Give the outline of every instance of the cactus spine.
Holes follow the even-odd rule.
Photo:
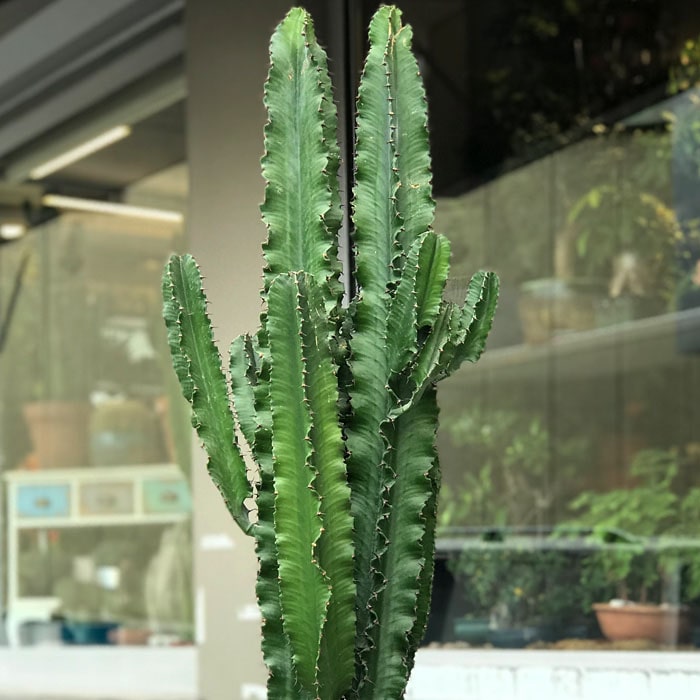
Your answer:
[[[272,35],[265,101],[268,113],[262,169],[267,183],[262,213],[267,229],[263,293],[265,309],[258,332],[236,338],[230,348],[230,386],[213,341],[199,269],[191,256],[172,256],[163,277],[164,314],[174,366],[192,410],[193,423],[209,455],[208,469],[236,523],[255,539],[259,563],[257,594],[263,618],[263,654],[269,670],[268,693],[271,700],[360,698],[370,700],[402,698],[429,609],[439,472],[435,444],[438,414],[435,384],[465,361],[476,361],[483,349],[496,305],[499,281],[492,273],[478,272],[471,280],[463,306],[442,299],[449,268],[449,242],[432,231],[433,212],[425,95],[411,48],[411,30],[395,7],[382,7],[371,20],[369,50],[358,95],[353,209],[356,297],[344,308],[336,243],[342,219],[338,189],[337,119],[325,54],[317,42],[309,14],[293,8]],[[248,443],[258,470],[251,481],[238,445],[238,435]],[[254,500],[257,517],[251,518],[247,506]]]

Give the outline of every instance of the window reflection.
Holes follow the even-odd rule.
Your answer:
[[[700,610],[697,403],[700,374],[700,204],[700,12],[680,3],[542,2],[474,3],[454,2],[403,3],[425,74],[430,111],[437,206],[435,229],[449,236],[453,249],[452,275],[461,281],[448,293],[462,295],[470,273],[481,266],[499,272],[503,293],[487,352],[477,366],[465,368],[440,388],[441,428],[439,447],[443,478],[434,603],[426,642],[509,648],[625,649],[691,649],[700,644],[696,613]]]
[[[7,535],[7,633],[10,644],[178,644],[192,641],[189,429],[170,366],[160,315],[159,279],[163,259],[180,245],[181,232],[177,225],[91,213],[60,212],[19,242],[0,249],[3,270],[13,270],[25,254],[30,260],[2,360],[3,399],[2,423]]]

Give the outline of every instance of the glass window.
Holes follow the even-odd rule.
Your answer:
[[[700,9],[690,3],[649,1],[618,3],[605,0],[485,2],[402,2],[415,33],[415,46],[427,84],[437,203],[436,229],[452,240],[454,295],[463,294],[469,274],[484,266],[501,275],[502,297],[487,352],[477,365],[464,368],[440,388],[441,426],[439,445],[443,482],[433,611],[426,642],[474,647],[566,649],[692,649],[700,644],[700,630],[692,620],[700,601],[700,498],[697,405],[700,388],[700,238]],[[365,3],[364,24],[377,3]]]
[[[169,642],[192,641],[189,457],[189,433],[170,368],[160,316],[159,278],[164,257],[180,245],[181,224],[87,212],[56,211],[46,222],[33,227],[23,240],[0,248],[6,287],[15,282],[18,291],[3,353],[3,454],[7,500],[7,629],[11,644],[33,644],[57,638],[73,644],[119,643],[144,644],[158,636]]]

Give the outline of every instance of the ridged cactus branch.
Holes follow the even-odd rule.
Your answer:
[[[344,310],[337,249],[342,216],[338,185],[337,119],[325,53],[316,40],[310,16],[299,7],[291,10],[272,36],[265,102],[268,111],[262,167],[266,185],[262,216],[268,230],[262,296],[266,305],[257,333],[238,336],[230,346],[230,392],[212,336],[200,274],[191,256],[173,257],[166,268],[163,285],[164,314],[174,366],[193,411],[193,422],[209,455],[209,470],[237,524],[255,537],[259,568],[256,590],[263,619],[263,656],[268,669],[269,700],[397,700],[402,697],[429,614],[440,472],[435,445],[438,416],[436,382],[482,354],[496,305],[499,280],[489,272],[474,275],[462,306],[442,298],[449,270],[450,247],[446,238],[434,232],[425,94],[411,48],[411,33],[395,7],[382,7],[374,16],[369,30],[370,48],[358,91],[353,209],[356,296]],[[249,475],[235,436],[243,437],[254,461]],[[254,498],[258,518],[248,518],[250,499]]]
[[[348,466],[352,490],[352,504],[355,521],[355,576],[357,584],[357,616],[359,647],[362,652],[368,628],[377,622],[369,602],[380,580],[372,563],[385,543],[379,525],[383,516],[391,473],[385,459],[389,444],[384,423],[391,407],[391,399],[386,390],[390,376],[390,351],[377,352],[377,347],[386,348],[389,341],[387,323],[391,300],[387,290],[396,284],[398,276],[394,266],[401,256],[398,239],[402,226],[396,207],[396,195],[400,185],[396,155],[395,117],[390,78],[390,66],[393,43],[389,41],[390,21],[395,12],[383,7],[374,17],[369,30],[370,46],[358,93],[353,211],[355,258],[356,264],[355,277],[359,290],[353,316],[350,365],[352,377],[350,413],[346,429],[349,458]],[[360,685],[363,674],[364,655],[360,653],[356,688]]]
[[[437,425],[437,406],[433,395],[427,395],[409,412],[405,413],[391,424],[390,439],[392,447],[389,457],[394,476],[389,492],[390,507],[386,518],[379,524],[388,543],[382,556],[375,563],[385,581],[370,601],[378,621],[392,620],[392,625],[375,624],[367,631],[371,641],[367,661],[367,677],[363,680],[372,690],[372,698],[392,698],[401,696],[414,651],[409,643],[418,604],[420,574],[429,555],[424,549],[425,522],[423,513],[432,494],[432,484],[429,476],[435,457],[434,442]]]
[[[265,127],[265,154],[262,160],[262,171],[267,184],[261,212],[269,235],[264,247],[267,266],[265,270],[265,290],[277,274],[289,271],[303,270],[315,276],[319,282],[327,280],[329,284],[328,296],[339,302],[343,292],[339,280],[341,267],[336,254],[338,228],[340,224],[337,171],[339,159],[336,131],[337,125],[336,109],[331,97],[331,89],[325,54],[317,43],[311,18],[303,9],[296,8],[291,10],[272,36],[270,47],[270,67],[264,95],[269,120]]]
[[[238,447],[225,377],[221,365],[221,358],[214,343],[210,321],[208,317],[200,272],[193,257],[187,256],[172,256],[166,268],[163,278],[164,317],[173,364],[185,397],[192,405],[192,422],[208,454],[207,467],[213,481],[221,493],[231,515],[244,532],[250,534],[252,529],[245,501],[252,496],[252,488],[246,474],[246,467]]]
[[[270,379],[270,396],[272,411],[274,480],[275,493],[274,519],[280,581],[280,596],[284,629],[290,641],[296,671],[300,684],[309,692],[316,692],[316,671],[325,612],[330,598],[329,586],[318,561],[317,549],[322,530],[321,501],[316,485],[318,472],[312,460],[313,445],[311,440],[312,420],[306,394],[305,360],[302,342],[302,320],[298,311],[297,287],[292,278],[281,275],[274,279],[269,289],[269,331],[270,353],[273,358]]]
[[[230,349],[230,372],[236,419],[238,424],[245,439],[250,446],[257,461],[264,457],[266,450],[261,451],[257,449],[256,434],[261,427],[255,406],[255,388],[258,384],[255,351],[252,340],[248,334],[237,337],[232,343]]]

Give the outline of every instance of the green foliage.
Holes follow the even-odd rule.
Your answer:
[[[439,471],[434,443],[437,426],[436,382],[467,361],[475,362],[483,350],[496,304],[499,280],[485,271],[473,277],[462,307],[442,299],[451,254],[447,240],[432,231],[433,210],[425,96],[411,47],[411,31],[395,7],[382,7],[371,21],[369,54],[359,89],[353,210],[356,296],[343,308],[337,247],[341,216],[338,191],[339,152],[335,133],[337,120],[325,54],[317,43],[309,14],[293,8],[273,34],[270,46],[271,65],[264,95],[268,113],[262,169],[267,183],[262,213],[267,229],[261,326],[256,334],[237,337],[230,347],[230,393],[212,337],[199,270],[192,256],[172,257],[163,275],[164,314],[174,366],[193,411],[193,423],[208,453],[210,473],[238,525],[255,538],[260,567],[256,591],[263,618],[263,654],[269,670],[268,695],[272,700],[357,698],[383,700],[401,698],[424,630],[430,596]],[[248,474],[236,436],[244,437],[256,466]],[[257,518],[248,517],[252,501]]]
[[[680,53],[677,64],[672,67],[669,73],[669,84],[668,89],[670,94],[676,94],[690,89],[696,87],[700,84],[700,38],[695,38],[686,41]]]
[[[578,129],[590,127],[590,120],[611,112],[631,99],[652,89],[663,81],[668,53],[661,48],[658,29],[658,7],[655,2],[626,2],[623,12],[618,0],[512,0],[493,12],[479,37],[491,59],[478,93],[489,118],[488,138],[497,146],[499,138],[509,137],[509,147],[504,154],[530,158],[550,152],[555,146],[569,143],[576,138]],[[570,78],[581,71],[581,60],[586,61],[586,90]],[[580,54],[579,45],[584,47],[585,58]],[[642,54],[649,60],[640,61]]]
[[[679,498],[671,491],[671,485],[678,472],[678,461],[674,454],[658,450],[643,450],[637,454],[629,470],[630,475],[636,482],[636,487],[614,490],[604,493],[584,492],[572,502],[571,508],[579,513],[577,524],[596,528],[603,532],[619,532],[644,537],[656,536],[666,529],[667,523],[676,510]]]
[[[585,274],[602,279],[608,279],[613,271],[614,258],[621,253],[632,253],[638,256],[644,267],[641,281],[631,291],[643,295],[657,294],[667,301],[675,289],[677,272],[676,259],[678,244],[682,237],[677,219],[672,208],[659,196],[652,191],[645,191],[630,182],[638,183],[636,176],[619,184],[600,184],[591,189],[575,202],[568,215],[569,223],[577,227],[576,252],[579,259],[577,267]],[[651,154],[657,168],[665,161],[656,161],[656,154]]]
[[[568,222],[576,232],[577,272],[585,276],[609,278],[616,255],[622,252],[636,254],[639,280],[629,291],[638,296],[656,296],[667,304],[687,290],[692,278],[680,279],[682,272],[694,266],[696,249],[700,240],[700,224],[691,205],[678,200],[686,182],[691,191],[700,174],[700,99],[696,93],[700,78],[700,42],[688,39],[682,48],[677,63],[671,66],[668,77],[669,107],[663,114],[663,129],[628,128],[620,124],[611,132],[601,125],[599,138],[608,145],[602,152],[611,176],[598,183],[574,202],[569,211]],[[673,175],[673,193],[670,186],[669,172]]]
[[[581,494],[571,503],[571,509],[577,513],[577,519],[570,524],[592,528],[591,542],[597,547],[587,558],[584,565],[584,578],[602,573],[608,582],[617,585],[617,597],[646,601],[651,591],[662,598],[662,584],[678,566],[684,567],[688,581],[686,593],[690,599],[700,593],[700,561],[695,540],[699,533],[700,498],[697,487],[682,494],[676,482],[680,469],[680,456],[677,451],[648,449],[638,452],[630,467],[629,473],[634,485],[630,488],[617,489],[603,493],[588,491]]]
[[[478,526],[483,525],[498,526],[549,525],[553,520],[553,508],[563,499],[568,501],[577,490],[577,477],[586,454],[585,441],[574,439],[553,440],[541,417],[515,410],[483,410],[472,408],[458,413],[445,420],[445,428],[455,448],[459,449],[464,461],[464,469],[459,483],[444,486],[441,502],[440,527]],[[549,469],[552,458],[557,464],[556,470]]]
[[[556,537],[525,540],[507,536],[503,542],[481,542],[466,548],[450,562],[450,569],[463,584],[465,606],[469,616],[491,618],[493,627],[515,627],[534,624],[560,627],[580,623],[590,612],[592,603],[597,601],[608,592],[610,587],[601,575],[595,576],[595,570],[588,571],[589,577],[582,576],[582,566],[589,553],[580,548],[581,541],[573,538],[563,539]]]

